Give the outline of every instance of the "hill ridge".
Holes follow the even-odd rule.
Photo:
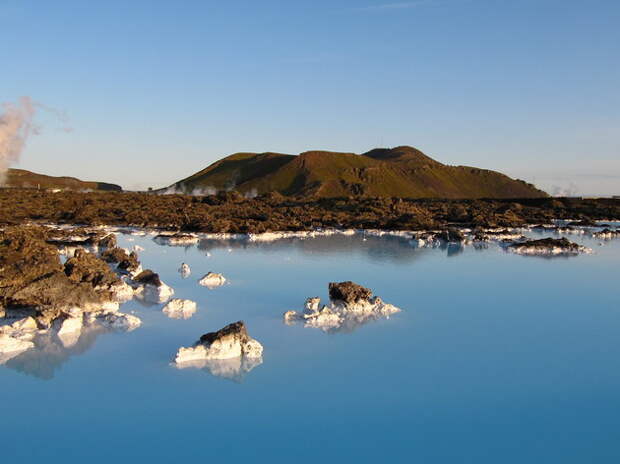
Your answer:
[[[521,198],[547,197],[546,193],[521,180],[511,178],[499,172],[474,167],[444,165],[411,146],[404,145],[392,148],[376,148],[361,154],[320,150],[310,150],[294,155],[271,152],[257,153],[246,152],[234,153],[175,183],[168,188],[187,193],[200,189],[213,191],[234,190],[250,195],[274,192],[291,196],[313,196],[324,197],[357,196],[428,198]]]
[[[70,176],[53,176],[37,173],[23,169],[9,168],[7,172],[5,181],[1,186],[5,188],[29,188],[50,189],[73,190],[91,190],[114,191],[122,191],[121,186],[109,183],[92,181],[86,181]]]

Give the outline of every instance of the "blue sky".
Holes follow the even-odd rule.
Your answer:
[[[574,0],[266,1],[34,1],[0,0],[0,101],[13,101],[23,94],[67,114],[72,132],[60,130],[65,125],[50,111],[41,110],[36,118],[42,132],[30,140],[19,166],[45,173],[116,182],[130,189],[166,185],[200,169],[224,155],[240,151],[272,151],[295,153],[311,149],[362,152],[377,146],[413,145],[439,161],[499,170],[535,183],[551,192],[560,188],[582,194],[620,194],[620,2],[612,0]]]

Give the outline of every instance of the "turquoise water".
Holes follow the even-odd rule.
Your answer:
[[[132,333],[88,332],[68,351],[51,340],[45,352],[27,352],[1,366],[3,462],[144,462],[171,463],[198,460],[277,462],[560,463],[614,463],[620,460],[620,298],[618,279],[620,240],[604,241],[568,236],[595,249],[593,255],[548,259],[507,254],[492,243],[487,249],[464,248],[418,249],[397,238],[328,237],[261,244],[206,242],[187,248],[156,245],[150,237],[119,236],[122,246],[142,245],[142,264],[159,272],[165,282],[175,288],[175,297],[196,300],[199,309],[190,320],[170,320],[161,311],[162,305],[146,306],[132,300],[121,309],[137,313],[144,324]],[[404,309],[401,313],[345,332],[331,333],[282,323],[283,311],[301,308],[307,296],[327,297],[328,281],[352,280],[369,287],[386,301]],[[240,319],[246,322],[249,333],[264,345],[263,363],[244,375],[217,376],[203,369],[176,369],[169,364],[179,346],[189,346],[202,334]],[[198,286],[196,280],[209,271],[222,272],[230,283],[212,290]],[[190,264],[193,274],[185,280],[176,272],[182,261]]]

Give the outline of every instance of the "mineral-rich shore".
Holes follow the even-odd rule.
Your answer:
[[[132,330],[140,326],[141,322],[138,317],[118,311],[120,304],[136,296],[146,299],[150,295],[155,295],[157,302],[164,301],[173,293],[151,270],[142,270],[136,253],[117,247],[115,235],[99,230],[30,226],[8,226],[0,228],[0,364],[25,351],[40,347],[48,335],[53,334],[67,347],[77,343],[82,330],[89,330],[97,326],[120,330]],[[60,258],[65,254],[66,260]]]
[[[571,219],[586,224],[595,220],[620,220],[620,199],[541,198],[537,199],[491,200],[452,200],[348,197],[340,198],[290,198],[275,194],[268,194],[253,198],[246,198],[235,192],[225,192],[215,195],[200,196],[178,195],[159,195],[143,193],[86,193],[66,192],[50,193],[33,190],[0,190],[0,224],[20,224],[31,222],[148,227],[179,231],[190,231],[220,233],[261,233],[271,231],[298,231],[325,228],[404,230],[440,229],[451,226],[494,228],[548,223],[554,219]]]

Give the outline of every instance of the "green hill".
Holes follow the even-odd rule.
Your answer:
[[[87,190],[120,191],[123,189],[118,185],[100,182],[86,181],[71,177],[59,177],[44,175],[21,169],[8,169],[5,182],[1,187],[12,188],[55,189],[80,191]]]
[[[276,153],[237,153],[222,159],[193,175],[174,184],[169,188],[184,192],[200,190],[209,191],[236,190],[242,193],[257,193],[278,192],[285,195],[330,197],[343,196],[387,196],[417,198],[517,198],[546,197],[546,193],[523,181],[513,179],[501,173],[472,167],[443,165],[412,147],[403,146],[390,149],[375,149],[363,154],[329,152],[325,151],[308,151],[296,156]]]

